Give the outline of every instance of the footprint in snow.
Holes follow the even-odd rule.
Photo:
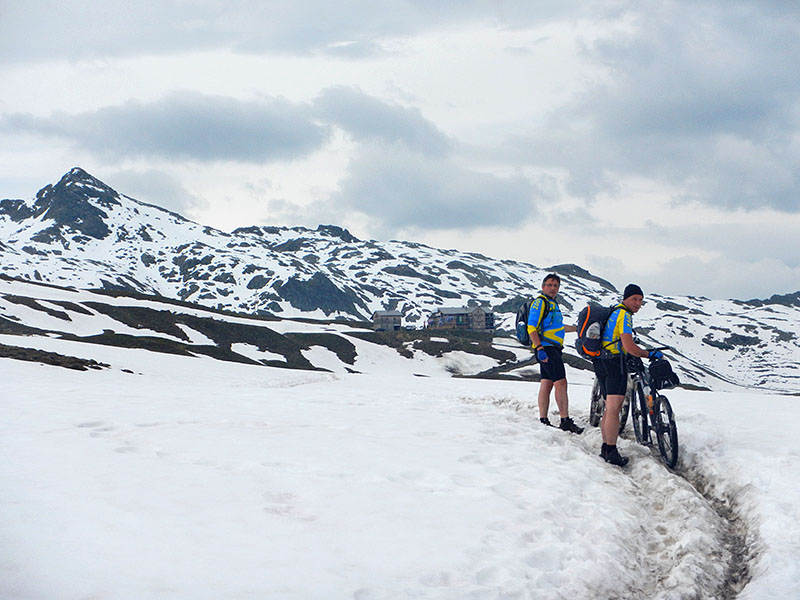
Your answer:
[[[262,495],[266,503],[262,509],[266,513],[279,516],[284,516],[296,519],[302,521],[313,521],[318,518],[313,515],[303,515],[298,513],[297,498],[294,494],[287,492],[267,492]]]

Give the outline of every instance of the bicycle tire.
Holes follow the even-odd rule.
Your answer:
[[[655,424],[659,451],[664,461],[669,468],[673,468],[677,463],[679,450],[677,428],[675,423],[674,414],[669,401],[665,396],[657,395],[655,402],[654,410],[655,416]]]
[[[635,390],[631,408],[631,417],[636,441],[641,444],[646,444],[649,440],[649,436],[647,422],[647,407],[643,389],[640,383],[636,383]]]
[[[600,388],[599,381],[595,378],[590,397],[590,405],[589,422],[591,426],[595,427],[599,426],[604,409],[604,404],[603,399],[600,393]]]

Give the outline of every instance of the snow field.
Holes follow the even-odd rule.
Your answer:
[[[27,599],[256,598],[654,598],[713,597],[728,561],[722,520],[690,485],[664,468],[647,450],[622,439],[620,447],[632,460],[626,471],[611,467],[599,460],[600,432],[592,427],[579,437],[536,424],[535,384],[412,376],[327,374],[256,367],[98,346],[91,356],[113,365],[111,370],[82,372],[8,360],[0,361],[5,390],[0,440],[0,473],[6,490],[0,498],[0,597]],[[797,567],[797,447],[789,428],[777,435],[748,416],[766,403],[785,414],[796,414],[797,399],[754,394],[711,394],[673,390],[668,393],[677,413],[683,457],[679,467],[710,481],[717,495],[739,499],[737,508],[752,519],[756,546],[754,576],[741,598],[784,597],[800,583]],[[576,374],[570,389],[574,415],[586,421],[587,375]]]

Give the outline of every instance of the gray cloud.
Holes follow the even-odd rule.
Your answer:
[[[322,118],[338,125],[344,129],[356,140],[381,140],[389,144],[397,142],[402,143],[412,150],[431,155],[444,155],[449,148],[450,142],[446,136],[429,121],[424,118],[419,110],[385,102],[370,96],[356,89],[344,87],[327,88],[313,103]]]
[[[86,150],[112,157],[162,157],[172,159],[190,159],[202,161],[227,160],[250,162],[293,159],[305,155],[321,146],[328,139],[327,129],[314,122],[310,107],[277,99],[269,101],[239,101],[235,99],[191,93],[176,93],[154,102],[146,103],[131,101],[121,105],[73,115],[57,113],[45,118],[24,114],[10,114],[0,119],[0,128],[13,133],[30,133],[63,138]]]
[[[685,295],[699,295],[715,298],[735,298],[745,300],[756,298],[766,298],[776,293],[791,293],[797,290],[797,282],[800,278],[800,268],[788,266],[782,262],[774,259],[767,259],[742,261],[723,257],[707,260],[703,260],[695,256],[686,255],[673,258],[651,273],[628,273],[628,278],[638,282],[643,288],[646,294],[651,290],[662,294]],[[730,273],[736,273],[735,279],[730,277]]]
[[[225,15],[223,3],[208,2],[203,5],[188,6],[182,3],[147,0],[131,3],[97,0],[84,0],[80,2],[56,2],[44,0],[31,0],[25,3],[3,2],[0,25],[0,63],[48,60],[80,60],[226,47],[234,43],[234,32],[227,31],[223,23]]]
[[[351,163],[338,193],[332,200],[336,203],[367,214],[389,232],[410,227],[426,229],[471,229],[489,226],[516,227],[533,215],[534,205],[534,191],[529,181],[521,176],[504,178],[463,168],[448,158],[432,158],[411,152],[401,146],[376,146],[368,143]]]
[[[646,2],[629,5],[630,14],[637,27],[632,35],[615,34],[585,49],[585,56],[604,68],[607,75],[578,98],[551,113],[546,127],[532,135],[510,141],[532,161],[569,170],[571,192],[590,197],[604,191],[612,191],[619,174],[640,176],[660,180],[684,189],[686,196],[716,205],[735,207],[766,206],[786,211],[800,211],[800,149],[797,145],[800,82],[794,74],[800,54],[800,14],[793,6],[772,3],[766,11],[758,4],[739,2],[714,3]]]
[[[617,252],[612,256],[590,253],[584,266],[613,280],[614,284],[625,285],[626,280],[639,282],[645,290],[653,290],[663,294],[704,295],[716,298],[734,298],[747,299],[797,291],[800,274],[800,248],[796,233],[800,227],[800,215],[789,215],[772,211],[759,211],[760,215],[750,212],[753,221],[717,222],[713,220],[698,220],[688,213],[684,224],[667,225],[647,220],[639,226],[620,227],[604,226],[601,234],[614,241]],[[648,267],[643,269],[640,261],[631,261],[628,253],[632,247],[644,255],[654,248]],[[570,233],[576,237],[590,233],[570,227]],[[595,252],[604,252],[607,248],[599,243]]]
[[[693,248],[717,252],[731,261],[756,262],[763,260],[773,260],[783,264],[789,269],[800,269],[800,242],[796,233],[800,228],[800,216],[783,214],[771,216],[754,215],[752,222],[722,223],[701,223],[690,221],[678,227],[666,228],[653,223],[646,223],[643,232],[644,236],[669,244],[677,249]],[[743,240],[752,241],[757,243],[743,243]]]
[[[265,101],[245,101],[186,92],[176,93],[149,103],[134,101],[77,114],[55,113],[48,117],[37,117],[23,112],[0,117],[0,130],[12,133],[33,134],[62,138],[85,150],[112,158],[159,157],[177,160],[263,162],[300,158],[316,150],[329,139],[329,125],[339,126],[355,140],[361,142],[379,141],[388,146],[398,142],[411,151],[430,156],[443,156],[452,150],[451,140],[415,108],[408,108],[378,99],[353,88],[335,87],[324,90],[311,105],[276,99]]]
[[[124,170],[110,173],[104,176],[104,180],[119,192],[143,202],[159,206],[185,216],[191,211],[204,208],[208,205],[206,201],[188,191],[176,178],[158,169],[148,169],[143,171],[133,170]]]
[[[182,2],[91,0],[70,3],[41,0],[28,0],[24,3],[4,1],[0,21],[0,62],[60,59],[74,60],[217,49],[229,49],[243,53],[282,52],[297,54],[324,53],[346,58],[359,58],[390,52],[389,40],[471,20],[490,20],[498,27],[524,27],[575,11],[582,3],[575,1],[557,0],[538,1],[534,10],[527,0],[507,0],[498,3],[473,0],[449,4],[419,1],[384,3],[365,0],[207,0],[200,2]]]

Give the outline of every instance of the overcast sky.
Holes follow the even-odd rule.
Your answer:
[[[228,231],[247,225],[341,225],[362,239],[403,239],[542,265],[575,263],[621,287],[634,280],[648,292],[744,299],[800,291],[800,4],[780,1],[545,1],[217,0],[53,2],[0,0],[0,198],[27,198],[77,165],[127,195],[174,210],[197,222]]]

